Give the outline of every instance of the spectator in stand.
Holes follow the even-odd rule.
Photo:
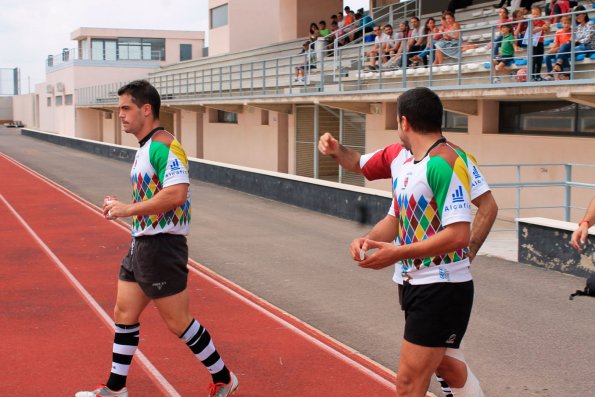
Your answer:
[[[349,30],[351,33],[349,36],[349,40],[351,41],[355,40],[357,31],[356,33],[357,26],[358,24],[356,15],[354,11],[350,9],[350,20],[352,25],[351,26]]]
[[[556,23],[560,22],[560,14],[565,14],[570,12],[572,7],[576,6],[577,2],[576,1],[562,0],[550,0],[548,5],[546,7],[546,15],[551,15],[552,17],[550,21],[552,23]]]
[[[373,32],[376,36],[373,47],[367,54],[370,63],[367,70],[376,70],[377,68],[376,64],[377,60],[381,57],[382,52],[384,43],[386,40],[385,34],[382,31],[381,27],[377,26],[373,27]]]
[[[516,41],[517,47],[526,47],[526,45],[522,43],[527,29],[528,23],[524,20],[524,16],[527,10],[523,8],[519,8],[513,12],[512,16],[513,21],[517,23],[514,26],[514,34]]]
[[[570,46],[564,46],[568,43],[571,43],[572,37],[572,19],[570,15],[566,15],[561,17],[562,28],[556,32],[554,42],[545,58],[546,64],[546,68],[549,75],[544,78],[547,80],[553,80],[554,78],[558,80],[565,80],[567,76],[563,74],[564,70],[569,68],[569,58],[570,54],[567,51],[571,50]],[[552,67],[552,60],[556,59],[555,65]],[[553,71],[556,74],[552,74]]]
[[[364,34],[366,34],[372,32],[374,26],[372,18],[367,14],[364,14],[364,11],[362,7],[358,12],[359,13],[361,12],[362,17],[360,21],[359,22],[359,27],[363,27]]]
[[[336,14],[337,19],[338,31],[334,34],[338,37],[342,37],[345,33],[344,26],[345,28],[345,23],[342,12],[340,12]],[[343,45],[348,43],[348,38],[347,36],[343,38]]]
[[[355,16],[352,12],[348,6],[345,7],[344,26],[344,32],[347,33],[351,32],[354,28]],[[349,40],[351,41],[351,36]]]
[[[388,61],[400,50],[403,34],[401,31],[397,32],[393,31],[392,25],[386,24],[383,29],[386,39],[383,45],[383,63]]]
[[[435,18],[429,17],[425,23],[423,32],[425,41],[425,47],[422,52],[416,55],[412,56],[411,61],[415,63],[423,62],[424,65],[428,66],[428,61],[427,57],[433,49],[434,45],[434,40],[436,37],[436,40],[440,38],[439,30],[435,23]]]
[[[458,22],[456,22],[454,14],[449,11],[445,11],[444,16],[445,26],[442,27],[442,38],[435,43],[436,53],[436,58],[434,62],[435,65],[441,65],[444,61],[444,56],[446,56],[454,59],[458,58],[460,49],[459,44],[460,31],[460,26]]]
[[[402,65],[403,53],[404,51],[407,58],[407,66],[409,59],[409,44],[412,39],[412,31],[407,20],[399,24],[399,34],[398,32],[399,41],[396,45],[398,48],[394,54],[389,51],[391,58],[389,62],[391,66],[395,66],[399,69]]]
[[[338,18],[336,14],[332,14],[334,15],[331,15],[330,20],[331,18],[331,22],[330,22],[332,26],[332,22],[337,22],[338,24]]]
[[[512,25],[508,24],[500,25],[501,41],[500,55],[494,58],[495,72],[496,75],[507,75],[510,73],[509,66],[513,64],[516,47],[514,35],[512,32]],[[494,77],[494,83],[500,83],[500,77]]]
[[[363,36],[363,29],[359,29],[362,25],[362,23],[361,23],[363,15],[359,13],[359,10],[355,15],[355,20],[354,27],[350,36],[350,41],[354,41]]]
[[[537,6],[533,6],[531,9],[532,27],[533,25],[532,36],[532,49],[533,53],[531,77],[532,81],[542,81],[541,75],[541,70],[543,61],[544,49],[544,36],[549,32],[549,24],[543,19],[536,19],[541,17],[542,13],[541,7]],[[528,35],[524,38],[528,39]]]
[[[298,65],[295,69],[294,82],[301,81],[305,83],[305,70],[316,69],[316,56],[315,52],[311,46],[313,43],[310,41],[304,41],[300,54],[304,54],[305,59],[304,63]]]
[[[326,22],[323,20],[321,20],[318,25],[319,27],[319,32],[321,37],[325,37],[331,34],[331,30],[326,27]]]
[[[496,31],[500,31],[500,27],[505,23],[512,22],[509,16],[509,12],[507,8],[503,7],[498,10],[499,18],[496,24]],[[494,40],[493,50],[492,51],[493,57],[497,57],[503,36],[500,33]]]
[[[337,38],[340,38],[339,32],[338,25],[336,21],[331,22],[331,34],[326,37],[327,45],[327,49],[332,50],[334,49],[334,43]],[[338,39],[337,44],[339,47],[344,45],[345,43],[343,39]]]
[[[317,38],[321,36],[319,28],[317,24],[313,22],[312,22],[310,26],[309,35],[310,35],[309,39],[313,42],[317,40]]]
[[[586,11],[575,16],[577,25],[575,29],[575,52],[585,52],[589,53],[595,51],[595,24],[589,18],[588,14],[584,6],[580,5],[574,8],[574,12],[582,11]],[[570,43],[566,46],[570,47]]]
[[[419,18],[414,16],[410,18],[411,26],[411,37],[408,43],[408,60],[410,63],[413,56],[417,55],[426,47],[427,37],[428,36],[424,36],[425,32],[424,28],[421,24]]]

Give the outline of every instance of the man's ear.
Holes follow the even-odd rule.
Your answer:
[[[143,115],[146,117],[150,116],[152,113],[152,108],[150,104],[144,104],[142,107]]]
[[[410,126],[406,117],[404,116],[399,116],[400,118],[401,129],[402,131],[409,130],[410,128]]]

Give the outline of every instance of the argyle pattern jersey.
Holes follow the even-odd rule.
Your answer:
[[[137,152],[131,172],[131,180],[133,188],[133,203],[141,202],[149,199],[166,187],[182,183],[189,184],[188,161],[185,153],[179,142],[168,131],[159,131],[145,142]],[[158,214],[139,216],[133,216],[132,227],[132,233],[133,237],[163,233],[187,235],[189,231],[191,214],[190,191],[188,195],[186,202],[173,210]]]
[[[416,163],[412,158],[408,158],[402,165],[399,173],[393,182],[393,205],[388,214],[398,217],[399,229],[396,244],[401,245],[422,241],[438,233],[447,225],[459,222],[471,222],[472,216],[471,209],[472,191],[474,183],[483,193],[489,189],[478,169],[474,159],[458,147],[447,143],[438,144],[424,159]],[[467,256],[468,248],[431,257],[403,260],[395,270],[394,280],[399,283],[404,279],[413,284],[425,284],[437,282],[461,282],[471,280]]]

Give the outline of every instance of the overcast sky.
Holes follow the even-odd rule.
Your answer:
[[[208,0],[1,0],[2,8],[0,15],[0,68],[12,68],[17,67],[21,69],[21,93],[27,93],[30,88],[33,92],[35,84],[45,81],[45,61],[48,55],[61,53],[62,48],[75,48],[75,42],[70,39],[70,33],[80,27],[125,28],[147,29],[192,30],[204,31],[208,38]],[[367,8],[368,0],[348,0],[343,3],[355,9],[362,7]]]

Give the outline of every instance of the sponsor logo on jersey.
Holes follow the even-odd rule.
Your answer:
[[[464,199],[462,186],[459,185],[459,186],[456,191],[452,194],[453,203],[462,203],[465,201]]]
[[[455,341],[457,336],[455,335],[457,334],[453,334],[444,342],[447,344],[453,344]]]

